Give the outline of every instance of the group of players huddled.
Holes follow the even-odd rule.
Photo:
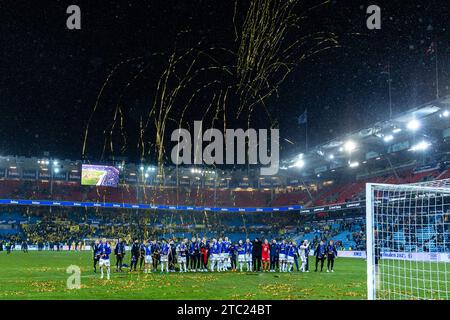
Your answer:
[[[181,273],[186,272],[223,272],[227,271],[254,272],[292,272],[295,266],[297,271],[309,272],[309,260],[311,245],[308,240],[304,240],[299,246],[295,241],[275,240],[269,242],[266,238],[262,243],[259,239],[242,241],[233,243],[226,237],[217,239],[197,238],[193,237],[190,241],[186,238],[177,243],[173,239],[150,240],[144,241],[134,240],[131,246],[131,253],[130,264],[124,264],[127,246],[124,240],[120,239],[114,244],[114,251],[112,245],[105,239],[94,242],[93,247],[94,271],[97,272],[97,263],[101,272],[101,278],[104,279],[104,269],[106,269],[107,279],[110,279],[111,268],[110,263],[110,255],[114,253],[116,259],[115,272],[123,272],[124,267],[128,267],[130,272],[136,272],[139,264],[139,271],[146,273],[157,272],[166,273],[178,271]],[[331,239],[326,245],[322,240],[314,249],[316,273],[320,262],[320,271],[323,271],[324,261],[328,259],[327,272],[333,272],[334,260],[337,256],[337,248]]]

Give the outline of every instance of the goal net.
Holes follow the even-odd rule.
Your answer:
[[[369,299],[450,299],[450,291],[450,179],[419,184],[397,185],[375,184],[366,184],[367,260],[367,283]]]

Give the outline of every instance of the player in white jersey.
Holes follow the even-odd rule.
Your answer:
[[[177,247],[176,249],[178,257],[178,261],[180,270],[179,272],[187,272],[187,263],[186,265],[187,259],[187,254],[188,246],[187,248],[188,239],[184,239]]]
[[[170,246],[163,238],[162,243],[160,249],[160,253],[161,269],[161,273],[163,273],[165,269],[166,274],[167,273],[169,272],[168,263],[169,254],[169,250],[171,250]]]
[[[244,245],[242,240],[239,240],[238,250],[237,255],[238,253],[238,260],[240,271],[241,272],[243,272],[243,267],[246,262],[246,249]]]
[[[308,240],[304,240],[300,247],[299,248],[299,254],[301,261],[301,268],[300,268],[302,272],[306,272],[306,267],[307,257],[306,255],[309,247],[309,243]]]
[[[246,239],[246,243],[244,244],[245,248],[245,256],[247,267],[247,272],[251,272],[252,270],[252,257],[253,245],[250,241],[250,239]]]
[[[217,264],[217,271],[220,271],[219,265],[219,261],[220,257],[219,258],[220,253],[220,249],[216,239],[213,239],[209,249],[210,253],[210,268],[211,272],[214,272],[214,270]]]

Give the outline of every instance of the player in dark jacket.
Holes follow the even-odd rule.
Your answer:
[[[314,253],[316,257],[315,272],[319,271],[318,270],[318,266],[320,260],[321,266],[321,273],[323,270],[324,262],[326,258],[327,249],[323,241],[321,240],[319,244],[317,246]]]
[[[94,272],[95,274],[97,270],[96,268],[98,263],[100,259],[100,244],[98,240],[96,240],[92,247],[93,251],[93,262]]]
[[[143,241],[139,246],[139,270],[142,271],[142,267],[143,267],[145,259],[145,255],[146,251],[145,248],[145,244]]]
[[[327,272],[334,272],[333,268],[334,266],[334,260],[337,256],[337,250],[333,240],[330,240],[328,245],[327,246],[327,268]]]
[[[125,255],[125,241],[124,241],[120,238],[119,238],[114,250],[114,253],[116,257],[116,263],[115,268],[116,272],[123,272],[122,268],[123,264],[123,259]]]
[[[131,248],[131,257],[130,268],[130,272],[134,270],[135,272],[136,270],[137,264],[140,254],[140,245],[138,240],[136,239],[133,244]]]
[[[278,265],[279,251],[279,247],[275,239],[273,239],[271,244],[270,245],[270,272],[275,272],[276,269]]]
[[[190,270],[193,272],[200,271],[201,266],[200,263],[200,244],[198,240],[194,237],[192,237],[191,242],[189,246],[189,256],[188,267],[190,261]]]
[[[262,243],[257,237],[254,241],[252,250],[253,266],[253,271],[259,272],[261,268],[262,250]]]

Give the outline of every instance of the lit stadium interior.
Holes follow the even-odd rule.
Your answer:
[[[448,26],[449,5],[423,4],[378,3],[304,0],[194,1],[118,1],[110,6],[82,0],[73,5],[64,0],[42,4],[18,1],[0,12],[5,27],[0,62],[0,229],[0,300],[262,300],[450,300],[450,92]]]

